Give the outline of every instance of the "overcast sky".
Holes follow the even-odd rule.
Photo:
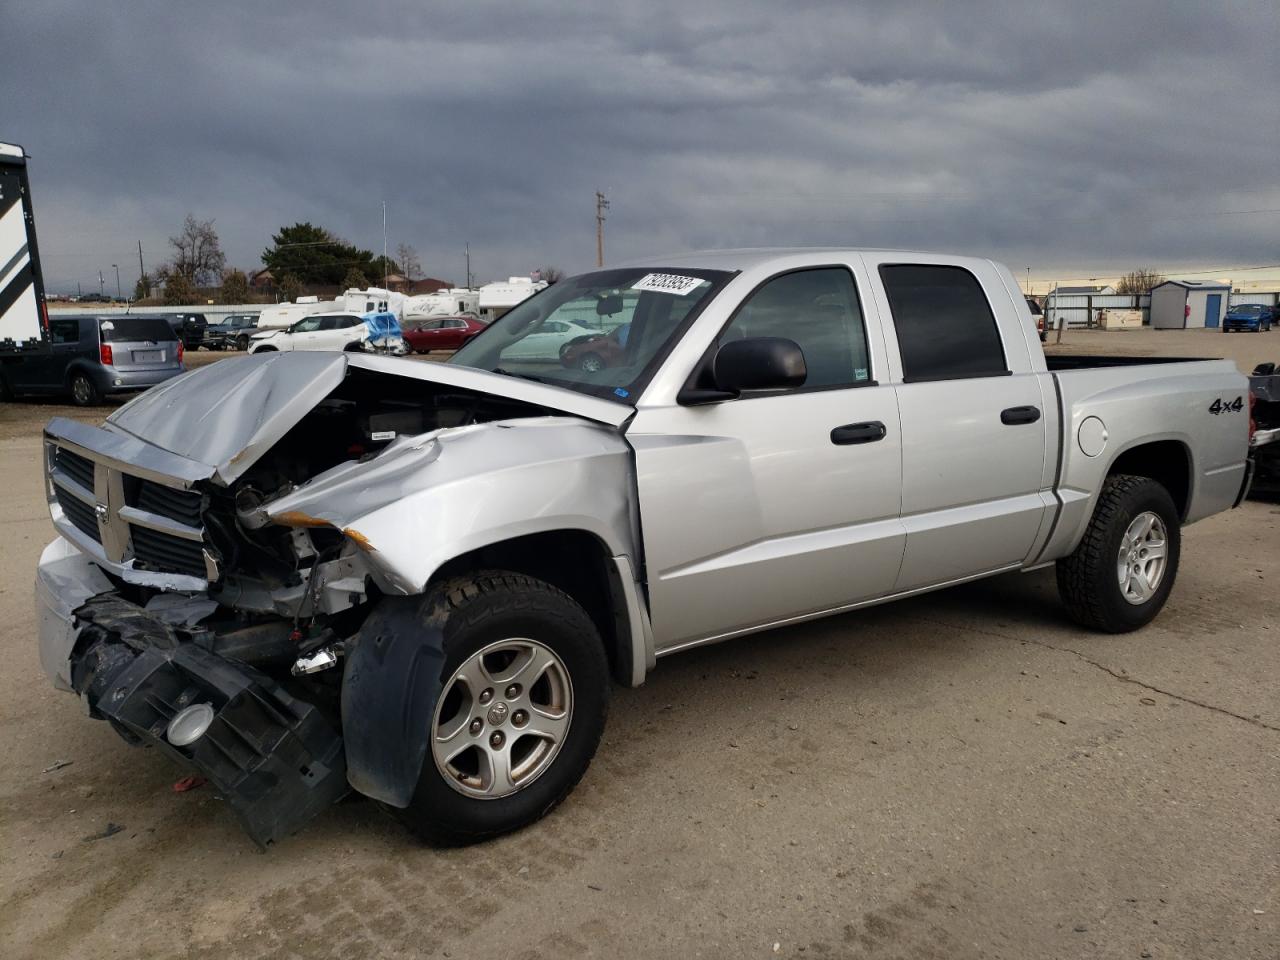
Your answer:
[[[126,289],[138,276],[137,240],[153,268],[187,212],[216,221],[230,264],[252,270],[277,227],[307,219],[380,253],[382,200],[387,200],[389,244],[414,244],[429,275],[462,283],[464,241],[481,282],[552,264],[574,273],[595,265],[594,190],[608,194],[607,261],[708,247],[815,244],[923,247],[995,256],[1035,279],[1089,277],[1146,265],[1166,270],[1280,264],[1280,3],[1260,2],[796,3],[701,0],[667,3],[314,2],[287,4],[41,0],[0,4],[0,138],[27,147],[45,274],[51,290],[89,289],[118,262]],[[1280,274],[1220,270],[1240,282]]]

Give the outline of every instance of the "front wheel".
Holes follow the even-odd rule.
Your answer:
[[[1166,487],[1149,478],[1130,475],[1116,475],[1106,480],[1086,532],[1073,554],[1057,562],[1057,582],[1061,596],[1071,616],[1082,625],[1111,634],[1132,631],[1150,622],[1161,610],[1173,587],[1180,556],[1180,517]]]
[[[242,335],[236,339],[236,348],[241,351],[247,350],[249,345],[249,337]]]
[[[409,806],[394,813],[419,837],[438,846],[474,843],[521,827],[543,817],[566,797],[586,772],[604,729],[610,689],[608,664],[600,636],[586,612],[566,594],[542,581],[516,573],[490,571],[444,582],[433,589],[420,608],[426,617],[444,616],[444,680],[433,717],[430,748]]]

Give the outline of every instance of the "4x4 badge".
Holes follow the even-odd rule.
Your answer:
[[[95,503],[94,509],[95,515],[98,521],[105,524],[110,522],[110,512],[107,504],[103,503]]]

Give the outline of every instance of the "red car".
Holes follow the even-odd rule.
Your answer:
[[[628,322],[617,328],[610,333],[578,338],[569,342],[560,351],[562,366],[592,372],[623,365],[626,354],[626,340],[630,325]]]
[[[402,324],[402,335],[411,350],[415,353],[425,353],[435,350],[456,350],[485,328],[485,324],[472,316],[460,315],[408,321]]]

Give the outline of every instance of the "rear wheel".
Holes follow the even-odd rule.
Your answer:
[[[1160,612],[1173,586],[1180,556],[1180,518],[1166,487],[1151,479],[1132,475],[1114,475],[1105,482],[1086,533],[1076,550],[1057,564],[1058,589],[1071,616],[1084,626],[1110,633],[1128,632],[1147,624]]]
[[[443,582],[429,593],[421,608],[423,615],[435,617],[444,609],[444,681],[432,722],[431,745],[410,805],[394,814],[418,837],[438,845],[463,845],[511,831],[539,819],[560,803],[582,778],[596,750],[605,721],[611,681],[602,642],[590,618],[570,597],[543,581],[513,573],[492,571]]]
[[[100,394],[97,387],[87,375],[82,372],[77,372],[72,375],[70,382],[70,391],[73,402],[79,406],[88,406],[96,404],[100,401]]]
[[[604,369],[606,364],[602,357],[595,353],[586,353],[578,360],[578,368],[585,372],[598,372]]]

